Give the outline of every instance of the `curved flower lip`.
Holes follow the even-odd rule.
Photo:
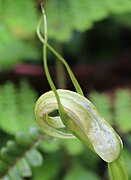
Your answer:
[[[67,90],[59,89],[57,92],[60,98],[65,114],[64,118],[60,119],[61,118],[57,119],[49,116],[49,113],[54,111],[54,110],[58,109],[57,101],[53,92],[54,91],[50,91],[42,95],[38,100],[36,104],[35,110],[36,118],[39,124],[43,126],[43,129],[47,134],[55,136],[65,138],[72,138],[75,136],[82,141],[90,148],[95,152],[104,160],[107,162],[111,162],[117,159],[120,154],[122,147],[122,142],[120,138],[116,133],[112,127],[105,121],[103,117],[100,116],[95,107],[88,99],[75,92]],[[66,133],[61,132],[56,128],[58,127],[59,129],[60,123],[66,127],[73,135]],[[51,122],[52,124],[53,122],[52,127],[51,126]],[[50,130],[47,129],[49,128]],[[57,135],[58,132],[58,136]]]

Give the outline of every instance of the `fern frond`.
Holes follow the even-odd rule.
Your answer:
[[[123,0],[119,1],[119,0],[110,1],[106,0],[105,3],[105,4],[110,12],[116,14],[120,14],[128,12],[131,12],[131,4],[130,0]]]
[[[49,36],[54,38],[61,42],[61,41],[65,41],[67,39],[69,40],[71,37],[73,28],[72,25],[71,17],[69,8],[70,8],[68,4],[69,4],[68,1],[60,1],[58,4],[56,1],[48,0],[50,1],[46,2],[46,10],[49,17],[48,20],[49,27],[53,27],[48,29]],[[68,12],[67,10],[68,8]],[[59,33],[59,37],[58,35]]]
[[[95,92],[94,92],[90,94],[91,102],[92,100],[93,104],[95,104],[97,108],[100,113],[108,122],[113,123],[112,121],[113,117],[112,117],[113,115],[111,111],[111,106],[110,101],[108,95]]]
[[[96,92],[91,93],[90,97],[92,101],[97,107],[98,111],[102,114],[104,118],[108,120],[108,121],[114,125],[117,125],[122,132],[129,132],[131,129],[131,113],[130,108],[131,110],[131,94],[130,90],[124,89],[120,89],[122,90],[117,90],[116,93],[115,101],[114,106],[111,106],[111,104],[108,96],[105,94],[96,93]],[[110,110],[113,109],[113,111]]]
[[[26,81],[22,81],[19,88],[16,88],[14,84],[10,82],[8,82],[4,85],[0,86],[0,113],[1,117],[0,124],[0,128],[4,131],[10,134],[14,134],[19,131],[21,130],[24,131],[28,131],[29,127],[31,126],[35,126],[36,124],[34,117],[33,111],[35,102],[37,97],[36,93],[29,85]]]
[[[92,25],[92,23],[89,15],[88,14],[88,7],[87,7],[88,5],[86,0],[83,0],[82,4],[80,0],[72,1],[74,0],[69,0],[69,5],[71,13],[71,15],[72,15],[70,19],[71,19],[73,25],[73,29],[75,29],[79,31],[84,31],[85,29],[89,29]]]
[[[127,132],[131,130],[131,92],[129,90],[125,89],[126,90],[118,90],[116,94],[115,107],[114,106],[115,112],[115,121],[118,126],[123,132]]]
[[[43,157],[42,155],[37,148],[42,140],[43,140],[43,136],[40,131],[36,128],[30,128],[30,130],[28,136],[22,132],[17,133],[16,136],[15,140],[9,140],[6,145],[6,147],[1,148],[0,153],[0,179],[22,179],[26,177],[31,177],[33,172],[32,171],[32,167],[39,167],[43,162]]]
[[[130,0],[121,0],[123,1],[116,0],[112,1],[104,0],[98,1],[100,0],[69,0],[65,1],[63,0],[58,3],[58,1],[56,0],[48,0],[46,3],[46,9],[48,20],[49,20],[48,25],[49,33],[48,31],[49,36],[57,41],[63,42],[69,40],[74,30],[78,31],[83,32],[91,28],[96,21],[98,21],[102,20],[107,17],[108,17],[112,14],[117,14],[117,15],[131,12],[131,4]]]

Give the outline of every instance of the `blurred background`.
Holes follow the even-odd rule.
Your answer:
[[[42,59],[42,45],[36,35],[36,30],[37,24],[41,15],[40,0],[0,0],[0,145],[1,149],[0,164],[0,174],[3,179],[18,179],[49,180],[83,180],[87,179],[92,180],[108,180],[107,166],[100,158],[93,153],[77,140],[60,140],[47,137],[37,146],[33,146],[33,150],[29,143],[22,147],[23,141],[17,140],[22,136],[31,136],[30,127],[38,128],[34,116],[34,106],[36,101],[39,96],[50,89],[44,73]],[[110,0],[112,1],[105,0],[101,1],[97,0],[45,0],[44,4],[46,11],[48,23],[48,32],[49,42],[68,62],[81,85],[85,94],[97,107],[99,111],[112,125],[121,137],[124,143],[124,150],[123,155],[125,159],[129,176],[131,179],[131,97],[131,0]],[[65,88],[75,90],[63,66],[50,51],[48,57],[49,68],[53,78],[58,88]],[[10,141],[18,145],[14,159],[10,160],[8,145]],[[18,138],[19,131],[25,133]],[[20,152],[19,146],[24,149]],[[35,142],[41,140],[36,138]],[[27,157],[26,151],[30,155]]]

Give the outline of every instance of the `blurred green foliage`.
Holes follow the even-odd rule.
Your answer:
[[[74,32],[84,32],[90,29],[92,29],[95,23],[109,17],[117,24],[117,23],[128,28],[130,28],[131,7],[130,0],[120,0],[122,1],[115,0],[111,1],[105,0],[100,1],[98,0],[60,0],[62,1],[54,0],[49,0],[45,2],[45,7],[47,15],[48,23],[48,33],[49,37],[58,43],[62,43],[70,41],[73,38]],[[35,30],[41,13],[40,10],[40,3],[34,0],[18,0],[20,1],[12,0],[0,0],[0,68],[8,68],[24,60],[29,61],[37,61],[41,56],[40,47],[36,38]],[[74,42],[72,46],[76,47],[76,41],[72,41]],[[81,44],[78,45],[81,46]]]
[[[131,4],[130,0],[120,0],[122,1],[115,0],[111,1],[105,0],[100,1],[98,0],[65,0],[60,1],[56,0],[49,0],[44,4],[46,5],[46,9],[48,22],[48,28],[49,36],[59,42],[64,42],[70,40],[72,36],[72,34],[74,30],[78,31],[83,32],[91,28],[95,22],[99,21],[111,15],[116,14],[118,15],[121,14],[129,12],[131,13]]]
[[[13,65],[20,61],[28,59],[32,59],[30,60],[37,59],[39,56],[39,52],[37,47],[35,47],[35,42],[34,44],[35,36],[35,31],[38,19],[38,14],[36,6],[36,2],[32,0],[26,1],[21,0],[17,1],[13,0],[0,0],[0,55],[1,53],[0,60],[0,66],[2,67],[6,67],[6,68]]]

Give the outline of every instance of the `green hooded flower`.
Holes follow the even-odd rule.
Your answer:
[[[88,99],[84,97],[82,90],[79,84],[66,61],[63,58],[52,46],[48,44],[47,39],[47,25],[46,16],[42,6],[43,15],[39,22],[37,29],[37,34],[41,42],[44,44],[43,49],[43,56],[44,68],[47,79],[52,90],[44,94],[40,97],[36,103],[35,109],[35,113],[36,119],[40,127],[43,131],[49,135],[56,137],[63,138],[77,138],[79,139],[92,150],[99,155],[102,159],[108,163],[109,173],[112,180],[128,180],[124,162],[121,156],[121,152],[123,147],[122,142],[120,138],[114,130],[102,116],[98,112],[95,107]],[[72,82],[77,92],[71,92],[73,91],[58,89],[57,91],[50,75],[47,63],[47,56],[46,52],[47,46],[65,66],[67,70]],[[44,19],[44,33],[45,39],[41,36],[40,29],[42,21]],[[56,113],[58,111],[57,115],[52,115]]]

